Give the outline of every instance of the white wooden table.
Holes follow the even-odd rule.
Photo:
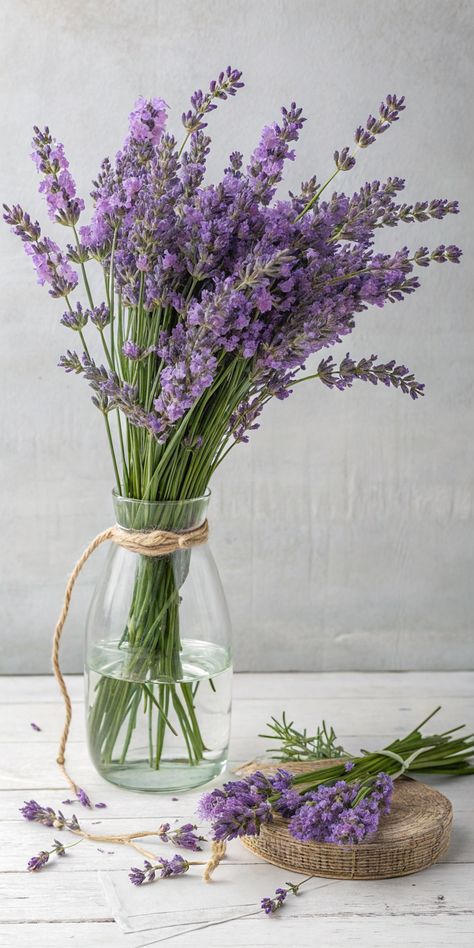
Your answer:
[[[30,797],[56,808],[67,795],[55,763],[56,744],[62,721],[62,708],[52,677],[0,677],[0,946],[58,948],[66,945],[99,948],[143,945],[143,936],[124,935],[111,917],[97,877],[98,868],[124,873],[137,861],[131,850],[116,845],[114,854],[98,853],[95,844],[86,842],[72,851],[74,858],[58,860],[36,875],[24,871],[28,857],[49,845],[53,830],[24,822],[18,809]],[[307,912],[303,895],[289,899],[278,915],[245,917],[171,939],[173,946],[248,948],[272,946],[339,948],[358,945],[368,948],[474,946],[474,781],[474,777],[434,781],[453,801],[455,817],[451,847],[439,864],[420,874],[379,882],[335,882],[322,879],[317,912]],[[257,737],[271,714],[279,715],[284,708],[297,724],[311,726],[326,718],[348,750],[376,746],[408,731],[438,704],[443,706],[435,722],[438,731],[464,722],[474,730],[474,673],[361,673],[236,675],[231,766],[262,753],[266,744]],[[109,806],[89,818],[101,820],[101,830],[115,834],[156,825],[168,818],[190,819],[198,793],[155,795],[125,793],[101,780],[90,765],[84,739],[81,676],[71,676],[68,680],[75,707],[67,761],[77,781],[99,800],[105,799]],[[272,892],[261,891],[259,865],[238,841],[233,847],[229,865],[255,874],[255,899]],[[239,906],[238,885],[231,887],[233,904]],[[38,734],[31,729],[32,720],[43,728]],[[90,812],[77,807],[84,821]],[[203,901],[210,890],[203,883]],[[282,884],[290,874],[282,869]]]

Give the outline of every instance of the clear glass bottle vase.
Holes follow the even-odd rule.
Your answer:
[[[199,786],[221,773],[226,764],[230,725],[232,665],[229,616],[223,591],[209,543],[154,558],[134,553],[111,543],[103,571],[95,590],[88,616],[85,665],[88,746],[95,767],[107,780],[126,788],[144,791],[181,790]],[[114,496],[115,517],[122,528],[137,530],[163,529],[177,532],[194,528],[205,521],[210,492],[201,498],[171,502],[149,502]]]

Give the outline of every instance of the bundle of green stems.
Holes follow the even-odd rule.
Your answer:
[[[316,789],[321,785],[329,785],[339,780],[344,780],[349,783],[369,783],[380,773],[386,773],[394,779],[404,774],[436,774],[440,776],[462,776],[474,773],[474,766],[470,759],[474,757],[474,734],[458,736],[465,725],[460,725],[438,734],[423,736],[420,729],[440,710],[439,706],[403,739],[396,739],[381,750],[373,752],[361,749],[361,756],[348,756],[344,761],[316,770],[295,775],[292,785],[302,793]],[[347,770],[348,759],[353,766]]]

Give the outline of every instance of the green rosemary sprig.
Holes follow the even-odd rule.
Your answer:
[[[288,722],[286,716],[286,712],[282,712],[281,720],[273,716],[266,726],[271,732],[257,735],[266,740],[279,741],[279,746],[267,749],[274,751],[271,758],[286,761],[301,761],[336,758],[348,756],[341,745],[336,744],[337,739],[333,727],[328,727],[324,719],[314,735],[308,734],[307,729],[299,732],[294,726],[294,721]]]

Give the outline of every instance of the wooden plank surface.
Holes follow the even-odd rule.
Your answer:
[[[123,874],[137,860],[131,851],[117,845],[83,842],[66,858],[35,875],[24,872],[29,856],[48,846],[53,831],[24,823],[18,811],[24,799],[33,798],[57,808],[68,795],[55,764],[56,743],[63,716],[54,680],[47,676],[0,678],[0,946],[50,948],[67,945],[95,948],[124,945],[135,948],[153,944],[152,932],[125,935],[114,922],[97,876],[98,869]],[[302,946],[383,948],[465,946],[474,944],[473,884],[474,880],[474,778],[454,780],[428,778],[452,799],[455,816],[452,844],[440,863],[419,875],[381,882],[343,882],[322,880],[315,893],[288,900],[278,917],[249,914],[249,906],[239,905],[239,878],[250,873],[255,880],[255,909],[265,892],[265,865],[237,842],[230,847],[225,869],[229,882],[229,895],[235,915],[232,921],[201,928],[168,940],[179,948],[274,946]],[[474,673],[273,674],[236,676],[231,766],[263,753],[266,743],[256,736],[270,716],[285,710],[301,725],[317,724],[323,717],[334,726],[343,744],[355,752],[360,746],[375,747],[411,728],[439,703],[443,706],[436,722],[436,731],[462,722],[474,729]],[[108,809],[93,812],[74,807],[83,825],[97,832],[119,833],[192,818],[199,792],[159,795],[126,793],[102,780],[92,769],[85,743],[81,677],[73,675],[67,680],[74,700],[73,726],[68,757],[72,772],[97,801],[106,800]],[[203,887],[203,899],[212,899],[212,888]],[[41,725],[41,733],[31,730],[31,720]],[[150,849],[160,852],[160,843],[151,841]],[[282,884],[288,874],[282,871]]]

